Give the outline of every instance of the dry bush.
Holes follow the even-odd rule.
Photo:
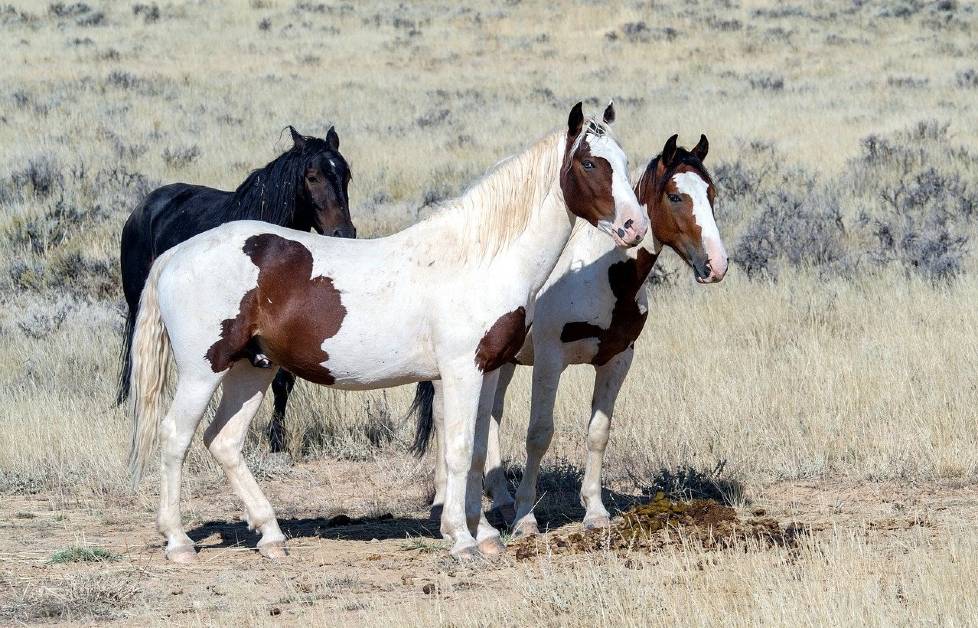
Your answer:
[[[0,602],[0,617],[10,621],[30,623],[42,621],[76,622],[83,623],[105,621],[126,617],[126,611],[136,605],[141,597],[140,587],[131,574],[87,572],[74,574],[11,586],[10,591]]]

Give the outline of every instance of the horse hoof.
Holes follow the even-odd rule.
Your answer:
[[[516,510],[514,504],[505,504],[494,508],[504,523],[506,527],[511,527],[516,519]]]
[[[166,550],[165,555],[168,560],[178,564],[191,564],[197,561],[197,553],[193,546],[178,546],[178,547]]]
[[[492,536],[481,541],[478,545],[479,551],[486,556],[499,556],[505,554],[506,548],[498,536]]]
[[[264,557],[273,560],[277,560],[286,558],[288,554],[285,543],[284,541],[278,541],[258,546],[259,553]]]
[[[481,558],[480,552],[477,546],[467,546],[461,549],[451,551],[452,556],[459,562],[472,562]]]
[[[588,530],[601,529],[610,527],[611,523],[609,516],[594,516],[596,517],[586,518],[583,523],[585,529]]]
[[[516,538],[520,538],[532,536],[541,534],[540,533],[538,526],[535,522],[525,522],[527,523],[522,523],[516,526],[513,531],[512,536]]]

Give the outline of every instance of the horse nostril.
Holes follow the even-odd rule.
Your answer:
[[[626,221],[623,226],[626,230],[631,228],[633,224],[634,221],[631,219],[626,220]]]

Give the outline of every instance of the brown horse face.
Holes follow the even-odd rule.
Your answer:
[[[605,111],[603,125],[584,120],[582,104],[578,102],[569,115],[567,140],[560,182],[566,206],[576,216],[582,218],[611,236],[618,246],[629,247],[640,243],[648,228],[648,220],[638,203],[627,179],[627,159],[622,149],[607,131],[607,126],[615,119],[614,105],[609,105]]]
[[[706,137],[702,136],[699,144],[691,151],[676,147],[674,135],[666,145],[659,159],[654,177],[638,191],[648,208],[654,236],[661,244],[671,247],[693,270],[699,283],[715,283],[722,280],[727,270],[727,255],[716,224],[714,209],[716,190],[709,176],[701,166],[709,148]]]
[[[304,149],[308,154],[303,175],[303,192],[309,206],[311,227],[321,234],[329,236],[351,238],[356,238],[356,229],[350,216],[348,188],[351,177],[349,165],[339,152],[339,137],[331,126],[325,140],[303,137],[293,130],[293,139],[297,147]]]

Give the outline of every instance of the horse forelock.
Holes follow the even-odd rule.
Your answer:
[[[617,142],[610,125],[602,121],[591,115],[586,118],[582,126],[582,130],[569,146],[567,153],[570,156],[574,155],[580,148],[581,144],[585,142],[589,136],[600,137],[607,137],[612,141]],[[571,164],[571,160],[567,158],[563,166],[565,170],[569,168]]]
[[[713,178],[709,171],[700,159],[684,148],[678,147],[673,163],[665,172],[661,178],[655,178],[661,158],[661,154],[655,156],[649,163],[640,180],[649,177],[650,182],[654,184],[652,191],[653,195],[646,203],[655,203],[660,199],[668,182],[683,165],[691,168],[710,186],[715,188]]]

